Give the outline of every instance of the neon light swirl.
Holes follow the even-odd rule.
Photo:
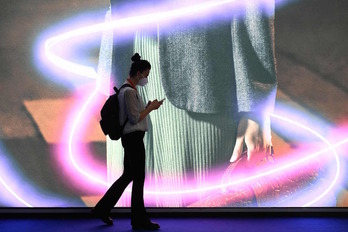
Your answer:
[[[45,44],[45,50],[47,59],[55,65],[70,72],[78,74],[82,76],[99,80],[99,76],[93,68],[74,63],[64,59],[52,52],[52,48],[58,44],[62,43],[69,39],[76,37],[83,36],[93,33],[101,32],[105,30],[111,30],[125,28],[153,23],[160,21],[172,20],[177,18],[186,16],[193,13],[210,10],[214,10],[214,7],[221,6],[225,4],[235,2],[231,0],[229,1],[212,1],[193,6],[162,12],[132,17],[114,21],[110,23],[105,23],[97,24],[71,31],[58,36],[53,37],[47,40]],[[320,139],[327,144],[328,148],[311,154],[304,158],[290,163],[281,167],[250,177],[241,179],[233,182],[211,186],[203,188],[178,191],[146,191],[145,194],[160,194],[164,195],[183,194],[188,194],[217,189],[248,182],[255,179],[271,175],[294,167],[300,163],[310,160],[328,151],[332,151],[335,158],[337,167],[335,176],[330,185],[321,195],[304,205],[305,206],[311,205],[323,198],[327,193],[333,189],[339,177],[340,171],[340,167],[338,155],[334,148],[348,142],[348,138],[334,145],[333,145],[326,139],[316,131],[303,125],[279,115],[272,114],[272,117],[282,120],[309,132]],[[109,184],[91,175],[80,167],[74,157],[74,153],[79,151],[74,150],[75,141],[78,136],[78,128],[82,115],[86,115],[85,112],[90,106],[92,99],[97,95],[97,87],[90,95],[78,114],[75,119],[70,133],[68,146],[69,156],[70,160],[78,172],[92,181],[108,187]]]

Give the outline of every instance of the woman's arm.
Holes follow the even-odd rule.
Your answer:
[[[156,110],[161,106],[164,100],[164,99],[160,101],[159,102],[156,98],[154,101],[149,101],[146,108],[141,112],[139,117],[138,122],[139,122],[144,119],[145,119],[147,115],[149,115],[151,111]]]

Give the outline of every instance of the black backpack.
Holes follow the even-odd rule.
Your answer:
[[[112,88],[114,89],[116,93],[110,96],[106,101],[103,106],[101,110],[101,116],[100,125],[102,130],[105,135],[109,135],[110,139],[115,140],[117,140],[122,136],[124,128],[128,120],[128,117],[122,125],[120,125],[119,112],[119,108],[118,95],[121,89],[125,87],[130,87],[132,86],[128,84],[124,84],[118,90],[117,87]]]

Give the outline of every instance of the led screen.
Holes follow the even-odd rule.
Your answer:
[[[115,141],[104,135],[99,124],[101,108],[115,86],[120,87],[128,76],[132,54],[138,53],[152,64],[147,86],[137,88],[143,101],[166,99],[160,109],[150,113],[147,119],[149,126],[144,138],[146,154],[146,177],[144,191],[145,204],[149,207],[209,208],[262,207],[348,207],[348,199],[346,171],[348,141],[347,112],[348,83],[346,73],[348,65],[346,57],[347,45],[342,38],[347,37],[347,3],[338,0],[332,1],[251,0],[159,1],[44,1],[40,4],[29,0],[4,4],[1,24],[2,36],[0,102],[0,207],[93,207],[123,171],[123,148],[120,140]],[[260,138],[272,141],[251,165],[253,155],[241,152],[260,142]],[[131,186],[127,187],[116,207],[130,207]],[[249,127],[258,128],[258,134],[250,134]]]

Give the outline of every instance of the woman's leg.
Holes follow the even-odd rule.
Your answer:
[[[135,222],[142,221],[147,219],[146,212],[144,204],[144,194],[145,168],[145,150],[143,140],[144,132],[134,132],[123,136],[122,141],[123,147],[124,147],[127,160],[127,164],[129,164],[128,170],[131,176],[133,181],[131,201],[131,213],[132,223]]]
[[[113,184],[107,191],[105,194],[97,204],[95,207],[96,212],[101,215],[105,216],[109,214],[112,208],[114,207],[121,196],[125,189],[133,179],[132,168],[132,164],[131,153],[129,152],[125,149],[124,160],[124,169],[123,173]]]

